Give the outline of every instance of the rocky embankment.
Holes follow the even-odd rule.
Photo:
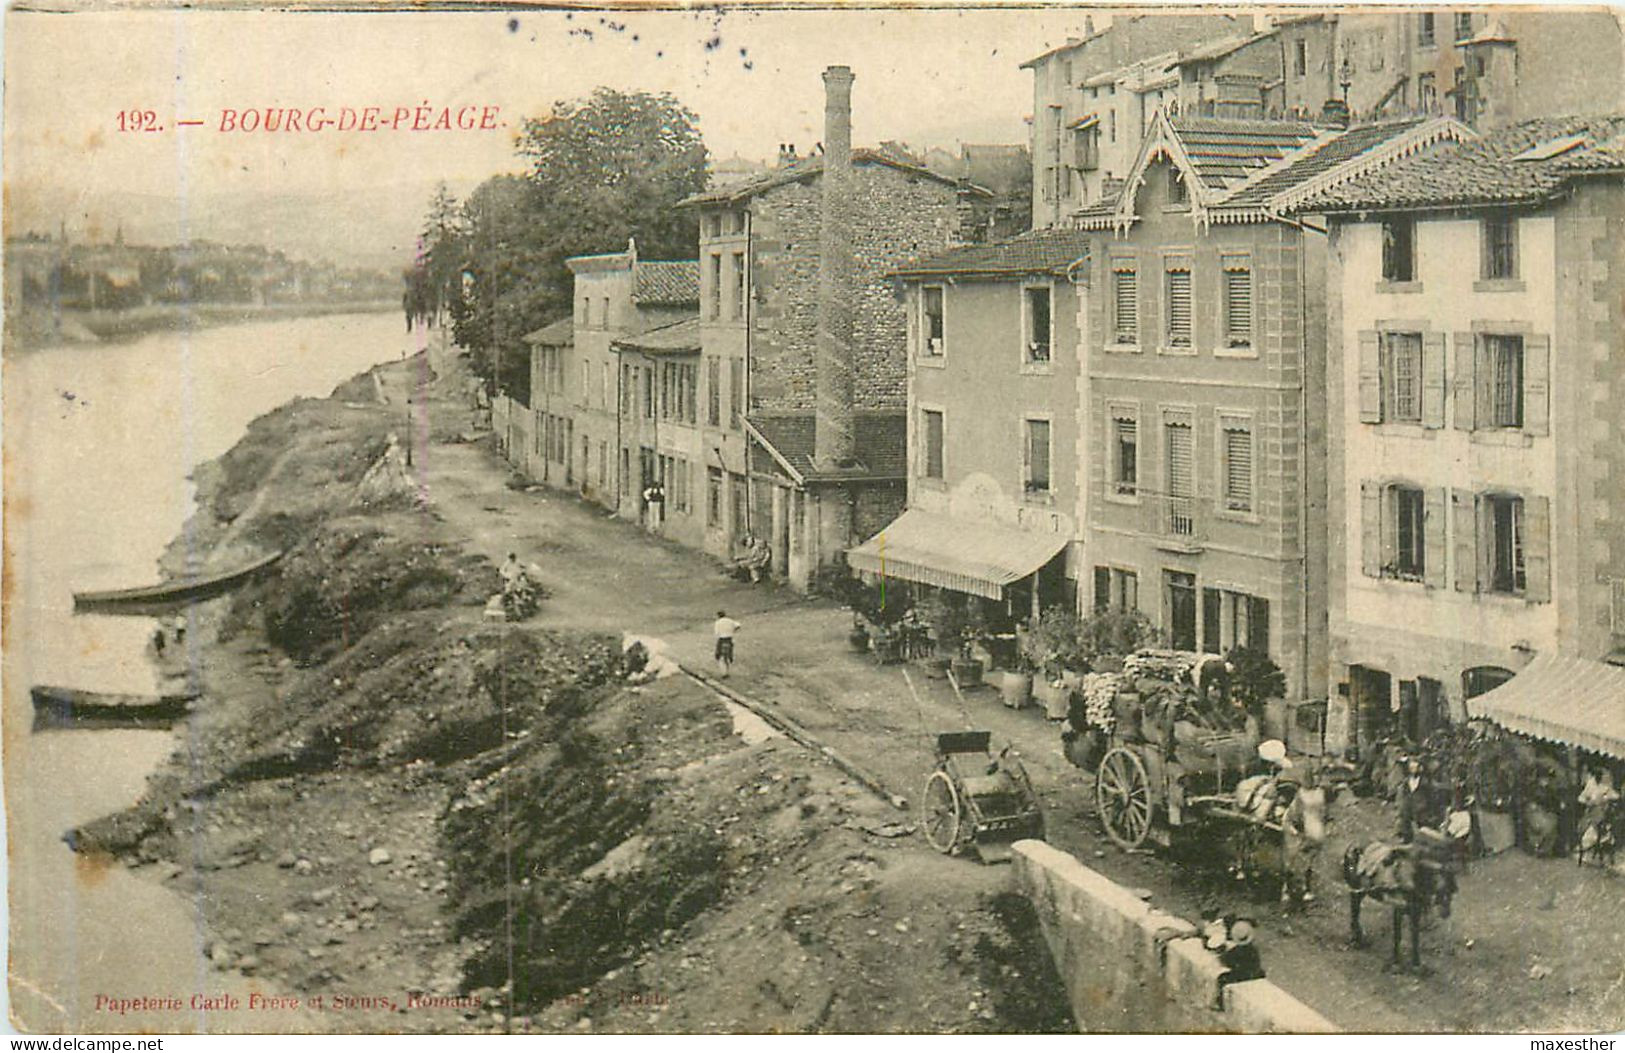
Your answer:
[[[258,420],[234,449],[198,473],[199,511],[168,555],[169,566],[227,565],[270,549],[288,553],[271,577],[193,612],[187,650],[204,699],[177,750],[133,807],[72,832],[74,848],[152,872],[203,905],[210,966],[253,976],[270,996],[299,1000],[338,1030],[945,1031],[1068,1030],[1065,1002],[1023,900],[1001,895],[978,869],[922,850],[905,818],[788,739],[741,740],[721,700],[683,675],[634,686],[624,675],[618,637],[488,622],[483,603],[497,587],[494,567],[465,549],[414,485],[390,433],[399,409],[378,404],[371,376],[360,376],[324,400],[298,400]],[[466,422],[448,379],[444,404],[428,399],[438,443]]]

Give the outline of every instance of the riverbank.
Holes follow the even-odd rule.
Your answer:
[[[212,970],[242,975],[287,1009],[219,1008],[202,1021],[209,1030],[458,1031],[1020,1031],[1068,1029],[1063,996],[1024,903],[1003,894],[1003,875],[923,850],[905,817],[809,752],[780,738],[742,740],[720,698],[686,676],[630,685],[620,671],[620,628],[640,629],[644,597],[608,588],[616,611],[573,604],[585,583],[562,580],[540,619],[519,627],[485,620],[483,601],[497,586],[487,539],[463,528],[463,507],[496,499],[450,485],[424,486],[423,464],[485,455],[457,442],[467,420],[461,377],[417,384],[413,405],[425,414],[412,471],[388,436],[400,422],[399,400],[376,401],[427,371],[420,358],[345,383],[328,400],[299,400],[260,419],[230,452],[197,472],[198,512],[166,556],[167,567],[228,564],[272,547],[289,550],[274,576],[193,611],[180,674],[197,679],[205,694],[183,742],[134,807],[75,830],[74,846],[90,864],[113,857],[201,903],[207,935],[200,946]],[[560,549],[594,543],[584,536],[554,539]]]
[[[7,345],[19,351],[60,344],[90,344],[126,340],[159,331],[178,330],[290,318],[400,311],[400,303],[381,301],[266,304],[159,304],[116,310],[63,309],[55,312],[31,307],[11,314],[6,319]]]

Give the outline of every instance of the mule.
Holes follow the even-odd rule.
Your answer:
[[[1407,843],[1378,842],[1349,846],[1343,858],[1343,876],[1349,892],[1351,944],[1364,947],[1366,941],[1360,922],[1362,901],[1369,896],[1392,907],[1392,946],[1389,968],[1399,968],[1403,925],[1408,915],[1411,941],[1410,968],[1421,973],[1420,932],[1422,915],[1430,906],[1438,908],[1440,918],[1448,918],[1456,888],[1454,846],[1447,837],[1422,828],[1415,841]]]

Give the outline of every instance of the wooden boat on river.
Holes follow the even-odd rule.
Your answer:
[[[164,728],[186,717],[193,703],[201,696],[195,692],[150,696],[99,692],[49,685],[36,685],[31,688],[36,728],[97,726],[116,727]]]
[[[216,573],[174,579],[153,585],[115,590],[74,592],[75,611],[139,614],[162,613],[187,604],[213,598],[245,583],[257,574],[276,564],[285,555],[281,550],[246,565]]]

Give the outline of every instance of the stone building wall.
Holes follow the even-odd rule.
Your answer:
[[[957,188],[882,165],[859,163],[853,171],[853,232],[855,296],[855,402],[860,409],[901,408],[907,406],[905,310],[890,272],[909,259],[941,250],[959,240],[960,218]],[[752,410],[811,410],[814,404],[821,186],[816,179],[777,187],[757,195],[751,202],[752,237],[756,259],[750,382]]]

